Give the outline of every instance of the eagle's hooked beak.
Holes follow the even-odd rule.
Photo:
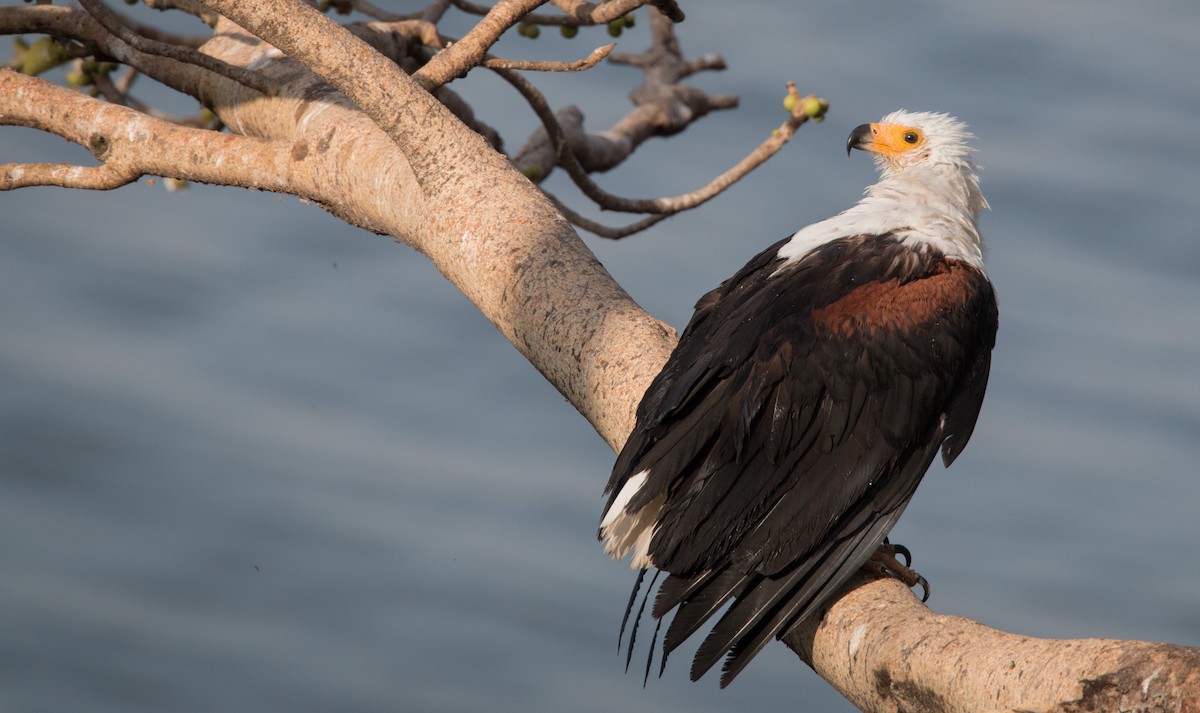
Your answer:
[[[846,148],[848,157],[852,149],[859,148],[857,149],[868,150],[870,145],[874,143],[873,137],[875,132],[872,124],[863,124],[856,127],[851,133],[848,138]]]

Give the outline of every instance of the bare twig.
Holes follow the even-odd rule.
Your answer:
[[[553,195],[546,193],[555,205],[572,224],[588,231],[600,237],[610,239],[620,239],[643,231],[664,220],[674,214],[662,214],[650,216],[623,227],[610,227],[584,217],[567,206]]]
[[[702,188],[680,196],[649,199],[634,199],[617,196],[602,189],[593,181],[570,148],[562,129],[541,93],[520,75],[499,69],[498,74],[520,91],[542,121],[558,151],[558,159],[581,190],[601,207],[610,210],[659,214],[671,214],[698,206],[717,195],[777,152],[809,117],[801,111],[793,111],[782,125],[766,140],[745,158]]]
[[[435,23],[439,21],[451,5],[451,0],[433,0],[427,8],[422,12],[421,19]]]
[[[150,39],[139,35],[127,26],[126,21],[104,5],[100,0],[78,0],[84,9],[101,24],[104,28],[131,47],[143,53],[165,57],[177,61],[198,66],[230,78],[265,95],[270,95],[276,90],[268,81],[256,72],[244,68],[232,66],[221,60],[199,52],[191,48]]]
[[[701,71],[718,71],[726,69],[725,59],[719,54],[708,54],[689,60],[681,60],[674,68],[674,75],[678,80]],[[651,63],[653,58],[647,57],[645,53],[613,52],[608,61],[614,64],[643,67]]]
[[[123,95],[128,95],[135,81],[141,74],[136,68],[128,67],[123,77],[115,84],[115,88]]]
[[[180,35],[149,24],[138,22],[128,17],[121,17],[122,22],[138,35],[150,40],[156,41],[176,46],[188,47],[197,50],[207,39],[206,37]]]
[[[614,0],[600,4],[596,4],[579,0],[553,0],[553,5],[565,14],[559,15],[546,15],[531,13],[524,18],[525,22],[538,25],[561,26],[565,25],[586,26],[605,24],[624,16],[637,9],[649,5],[656,7],[674,22],[683,22],[684,14],[673,0]],[[484,15],[491,9],[486,6],[478,5],[467,0],[453,0],[453,4],[464,12],[471,14]]]
[[[420,15],[404,15],[390,12],[378,7],[368,0],[351,0],[351,6],[354,10],[377,20],[385,22],[394,22],[409,19],[416,19]]]
[[[790,83],[788,89],[796,103],[787,120],[746,157],[701,188],[679,196],[648,199],[633,199],[616,196],[599,187],[588,174],[618,164],[649,136],[674,133],[711,110],[736,106],[737,97],[719,96],[710,97],[695,88],[678,84],[679,79],[702,69],[724,68],[723,60],[713,55],[690,61],[684,58],[668,21],[659,12],[651,11],[653,45],[643,53],[625,55],[625,62],[642,68],[647,78],[632,96],[640,106],[604,135],[587,135],[582,128],[582,114],[572,106],[553,114],[541,92],[521,75],[503,71],[497,72],[523,95],[543,124],[541,139],[536,133],[513,162],[535,181],[543,180],[555,163],[563,166],[575,184],[602,209],[666,216],[704,204],[747,174],[781,149],[809,117],[801,110],[803,104]],[[650,217],[624,227],[614,228],[587,219],[556,202],[571,222],[605,238],[623,238],[657,223],[661,218]],[[546,144],[553,150],[547,155]]]
[[[109,32],[88,13],[70,8],[50,5],[0,8],[0,35],[27,32],[69,38],[80,44],[77,54],[112,58],[180,92],[198,98],[200,79],[212,74],[198,66],[179,62],[159,56],[142,53]]]
[[[150,107],[129,95],[128,90],[132,83],[130,76],[136,76],[136,71],[131,68],[130,72],[134,75],[127,74],[120,82],[113,82],[106,72],[96,72],[90,78],[93,85],[106,100],[112,103],[128,107],[146,114],[150,114]],[[76,61],[82,64],[81,60]]]
[[[127,107],[151,117],[183,126],[213,129],[216,122],[211,119],[205,120],[200,113],[190,116],[179,116],[161,110],[138,99],[130,94],[130,89],[134,81],[140,74],[136,69],[131,68],[115,83],[107,73],[97,72],[91,78],[94,86],[107,101]]]
[[[215,25],[219,16],[211,11],[205,8],[195,0],[143,0],[148,7],[159,10],[178,10],[194,16],[211,27]]]
[[[470,70],[483,62],[489,49],[507,29],[515,25],[535,8],[543,4],[547,0],[500,0],[465,36],[437,54],[423,67],[413,75],[414,79],[427,89],[442,85],[456,78],[463,76]]]
[[[701,68],[719,68],[724,66],[719,56],[711,55],[695,61],[685,60],[674,36],[671,23],[658,11],[651,9],[649,13],[653,40],[650,49],[637,54],[622,53],[626,61],[643,68],[644,80],[630,95],[637,108],[606,132],[587,135],[582,128],[582,116],[570,107],[561,111],[567,145],[587,172],[603,171],[620,163],[648,138],[676,133],[710,111],[736,106],[737,98],[733,96],[710,96],[698,89],[681,83],[680,79]],[[545,177],[559,164],[557,143],[549,136],[554,124],[543,121],[543,127],[532,135],[515,159],[515,164],[525,172]],[[538,110],[540,93],[527,82],[517,87]],[[612,52],[609,57],[610,61],[620,53]]]
[[[410,42],[414,41],[429,48],[442,49],[450,40],[441,36],[438,32],[437,26],[432,22],[421,19],[408,19],[391,22],[374,22],[366,24],[366,28],[377,34],[383,31],[396,34]],[[363,25],[349,25],[348,29],[354,31]],[[387,53],[395,59],[400,59],[393,54]],[[361,33],[355,32],[361,37]],[[376,48],[384,51],[381,47]]]
[[[616,45],[608,44],[597,48],[590,53],[588,57],[572,62],[548,61],[534,61],[498,59],[486,59],[482,65],[490,69],[499,69],[537,71],[564,72],[581,71],[589,69],[608,56]]]

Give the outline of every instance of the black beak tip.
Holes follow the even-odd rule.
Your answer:
[[[863,124],[856,127],[851,133],[848,138],[846,148],[848,157],[852,149],[859,148],[861,149],[864,144],[869,142],[872,132],[870,124]]]

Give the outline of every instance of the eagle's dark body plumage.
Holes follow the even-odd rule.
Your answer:
[[[655,567],[666,573],[650,611],[656,620],[676,611],[663,636],[663,659],[731,602],[699,646],[690,672],[695,680],[726,656],[722,685],[726,685],[764,645],[813,614],[875,552],[904,509],[939,449],[948,466],[969,440],[983,399],[997,325],[996,300],[980,260],[953,254],[955,242],[913,239],[906,225],[895,230],[835,234],[794,251],[789,246],[796,236],[768,248],[700,301],[675,350],[641,400],[635,426],[613,469],[601,533],[613,555],[633,551],[635,567]]]
[[[608,487],[610,504],[632,474],[649,469],[649,477],[627,507],[632,511],[666,495],[648,551],[656,567],[668,573],[651,610],[656,618],[678,608],[663,641],[668,654],[732,597],[738,599],[702,645],[692,673],[697,678],[732,648],[731,672],[772,637],[808,615],[873,553],[902,511],[940,447],[948,466],[971,435],[986,385],[997,316],[991,285],[975,268],[947,261],[932,249],[917,254],[888,235],[854,237],[828,244],[780,273],[777,243],[700,301],[671,358],[642,399],[635,428],[620,455]],[[916,300],[923,303],[919,321],[878,319],[889,307]]]

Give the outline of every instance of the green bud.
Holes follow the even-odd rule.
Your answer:
[[[633,28],[635,25],[635,19],[633,14],[629,14],[625,16],[624,15],[623,20],[624,26],[628,28]]]
[[[23,67],[25,58],[29,50],[29,46],[22,37],[16,37],[13,41],[13,55],[9,66],[16,67]]]
[[[22,70],[26,75],[35,76],[62,64],[70,59],[65,49],[50,37],[42,37],[29,47],[25,55]]]
[[[793,112],[797,106],[798,98],[794,93],[789,93],[783,101],[784,108],[789,112]]]
[[[819,100],[815,97],[809,97],[805,98],[803,105],[803,112],[810,117],[815,118],[821,115],[823,111]]]
[[[522,169],[522,173],[530,180],[536,183],[544,178],[544,170],[539,164],[530,164]]]
[[[86,72],[74,70],[69,72],[65,75],[65,79],[68,85],[76,87],[81,87],[91,83],[90,77]]]
[[[609,22],[607,26],[607,31],[610,36],[616,38],[621,35],[625,25],[623,18],[619,18]]]
[[[560,32],[563,37],[569,39],[576,37],[578,34],[578,26],[572,25],[562,25],[560,28]]]

